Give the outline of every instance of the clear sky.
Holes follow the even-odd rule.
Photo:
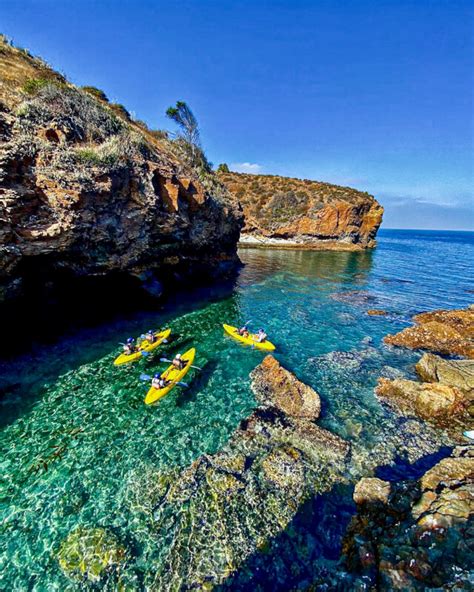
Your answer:
[[[203,143],[211,162],[227,162],[236,170],[297,176],[348,185],[373,193],[386,208],[385,227],[474,229],[473,98],[473,44],[474,2],[470,0],[277,0],[269,1],[183,0],[179,1],[61,0],[1,0],[0,5],[0,27],[14,42],[45,58],[75,84],[100,86],[112,100],[122,103],[138,118],[157,128],[173,128],[163,113],[176,100],[187,100],[201,123]]]

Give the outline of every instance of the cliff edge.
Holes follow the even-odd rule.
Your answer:
[[[190,164],[164,132],[150,130],[143,122],[134,121],[122,105],[110,103],[103,92],[93,87],[76,87],[38,58],[0,38],[0,301],[11,299],[48,282],[54,284],[58,279],[122,274],[158,291],[163,279],[196,273],[208,275],[228,270],[237,262],[236,247],[242,222],[242,214],[225,188],[210,170],[198,170]]]
[[[354,189],[311,180],[303,180],[272,175],[257,175],[220,171],[219,178],[241,205],[245,218],[245,224],[241,236],[241,245],[317,249],[356,250],[375,246],[375,237],[382,220],[383,208],[371,195]]]

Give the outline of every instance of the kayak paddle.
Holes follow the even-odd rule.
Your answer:
[[[166,358],[160,358],[160,361],[163,362],[168,363],[172,363],[172,360],[170,360]],[[194,365],[189,366],[200,371],[203,369]],[[182,360],[185,362],[186,362],[186,360]]]
[[[148,381],[152,379],[153,378],[149,375],[145,374],[141,374],[139,378],[143,381]],[[177,385],[187,387],[190,385],[188,383],[172,381],[169,381]]]

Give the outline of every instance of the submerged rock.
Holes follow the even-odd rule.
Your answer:
[[[358,504],[358,514],[353,518],[346,535],[344,545],[344,556],[346,565],[353,574],[362,575],[370,589],[384,590],[469,589],[469,583],[474,535],[472,524],[474,513],[472,494],[474,482],[474,459],[470,454],[474,448],[458,447],[450,457],[442,460],[425,473],[421,480],[390,483],[376,479],[362,479],[356,486],[354,497]]]
[[[388,315],[388,312],[384,310],[378,309],[369,309],[366,313],[370,316],[384,316]]]
[[[349,449],[348,443],[313,422],[321,410],[318,394],[286,370],[269,355],[252,374],[254,392],[261,403],[250,416],[243,420],[224,448],[214,455],[202,455],[189,467],[164,479],[167,488],[160,487],[154,506],[147,511],[153,518],[157,539],[172,536],[172,541],[156,574],[145,583],[147,587],[164,591],[182,589],[206,589],[222,583],[239,569],[248,558],[263,550],[289,526],[305,500],[329,490],[337,483],[343,481]],[[139,496],[133,495],[130,500],[136,500]]]
[[[384,338],[385,343],[415,349],[423,349],[442,354],[463,356],[469,358],[474,358],[474,308],[470,307],[465,309],[453,310],[439,310],[420,314],[413,317],[416,325],[405,329],[394,335],[389,335]]]
[[[115,570],[127,560],[127,553],[114,534],[102,528],[86,528],[80,527],[72,531],[69,535],[61,544],[57,557],[61,568],[68,577],[82,582],[84,579],[94,582],[98,581],[107,574]]]

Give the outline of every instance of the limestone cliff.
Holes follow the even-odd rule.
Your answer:
[[[146,286],[158,286],[163,278],[181,276],[198,271],[206,274],[229,269],[237,260],[236,249],[243,218],[228,193],[211,171],[195,171],[165,134],[151,131],[141,122],[132,121],[124,106],[110,103],[102,92],[92,87],[77,88],[39,59],[20,49],[14,48],[1,37],[0,42],[0,301],[21,294],[34,277],[37,285],[56,281],[61,276],[71,277],[116,274],[136,278]]]
[[[362,248],[375,246],[375,237],[382,220],[383,208],[371,195],[353,189],[315,181],[297,179],[271,175],[253,175],[228,172],[220,172],[219,177],[242,206],[245,217],[245,225],[242,232],[241,243],[256,246],[266,246],[356,250]]]

